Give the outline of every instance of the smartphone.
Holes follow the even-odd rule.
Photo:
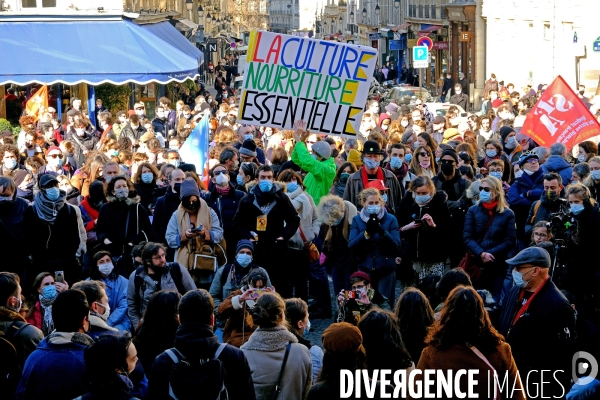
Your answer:
[[[421,219],[415,219],[414,222],[416,223],[423,224],[423,220]]]
[[[353,299],[360,298],[361,296],[360,292],[357,290],[349,290],[351,291],[346,290],[345,293],[345,298],[348,299]]]
[[[194,232],[199,232],[203,230],[203,226],[201,225],[197,228],[192,229],[189,231]]]
[[[64,271],[56,271],[55,274],[55,282],[65,283],[64,282]]]

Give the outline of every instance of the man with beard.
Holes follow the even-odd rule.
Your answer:
[[[551,172],[544,175],[544,180],[543,182],[544,190],[540,199],[532,203],[526,222],[523,239],[525,244],[530,238],[535,224],[540,221],[550,221],[550,215],[559,212],[562,206],[567,204],[567,202],[563,197],[563,190],[564,188],[562,179],[560,175],[554,172]]]

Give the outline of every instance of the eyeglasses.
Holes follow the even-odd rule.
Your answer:
[[[539,163],[539,160],[535,158],[531,158],[527,160],[526,163],[537,164]]]
[[[416,154],[420,155],[418,156],[426,157],[430,157],[428,153],[426,152],[420,152]]]
[[[480,193],[482,191],[488,192],[491,192],[492,189],[489,187],[480,187],[479,189]]]
[[[144,108],[135,108],[135,110],[144,110]]]
[[[51,154],[47,155],[47,156],[55,159],[61,156],[62,155],[56,154]]]

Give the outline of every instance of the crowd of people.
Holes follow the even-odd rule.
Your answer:
[[[461,115],[455,106],[435,117],[419,99],[411,106],[369,100],[356,139],[309,132],[301,120],[290,131],[237,123],[238,103],[224,73],[214,79],[221,89],[215,97],[200,87],[200,94],[175,103],[160,97],[152,120],[141,102],[128,111],[107,110],[98,102],[96,127],[77,100],[63,121],[49,112],[20,118],[21,131],[16,137],[9,131],[0,134],[0,239],[5,250],[0,275],[0,386],[6,399],[166,399],[170,398],[289,399],[339,398],[340,370],[419,369],[494,371],[517,382],[515,398],[528,398],[545,378],[536,372],[552,369],[555,379],[545,385],[543,394],[580,399],[598,397],[600,381],[578,386],[571,379],[571,358],[577,350],[599,356],[600,271],[593,248],[600,238],[600,158],[595,141],[580,142],[574,152],[558,143],[544,149],[519,131],[524,119],[543,89],[509,91],[490,80],[482,114]],[[179,151],[200,119],[210,113],[209,178],[203,179],[193,160],[183,160]],[[332,322],[323,332],[321,347],[305,338],[316,319]],[[476,390],[483,397],[486,389],[482,383]]]

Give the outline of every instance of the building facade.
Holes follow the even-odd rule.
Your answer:
[[[271,0],[269,8],[269,17],[270,31],[277,32],[288,34],[295,30],[300,28],[300,7],[299,0]]]

